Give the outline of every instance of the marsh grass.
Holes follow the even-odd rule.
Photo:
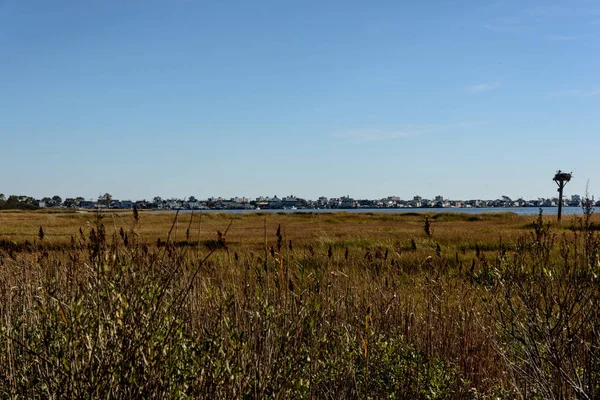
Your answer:
[[[21,398],[379,398],[432,399],[489,398],[598,398],[600,382],[598,256],[600,245],[592,227],[593,217],[571,221],[580,228],[574,231],[547,224],[541,215],[528,230],[521,229],[526,220],[519,216],[483,216],[473,221],[444,214],[435,219],[435,237],[423,235],[423,215],[397,216],[383,221],[363,215],[254,215],[232,220],[226,215],[153,215],[140,212],[137,216],[104,214],[66,219],[54,215],[25,219],[22,214],[6,215],[4,229],[20,233],[23,220],[33,233],[17,234],[0,242],[0,385],[0,397]],[[42,225],[45,238],[35,237]]]

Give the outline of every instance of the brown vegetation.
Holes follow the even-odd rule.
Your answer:
[[[56,214],[0,212],[0,366],[0,397],[219,398],[498,398],[597,398],[600,394],[599,311],[600,305],[598,249],[593,216],[552,226],[530,216],[443,214],[428,214],[430,235],[424,232],[425,214],[193,214]]]

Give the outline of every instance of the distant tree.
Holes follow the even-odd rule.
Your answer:
[[[36,205],[38,201],[32,197],[31,196],[27,196],[21,195],[22,196],[18,196],[18,200],[21,204],[26,205]]]
[[[107,207],[109,206],[112,199],[112,195],[108,194],[110,193],[106,193],[98,197],[98,202],[107,206]]]
[[[304,207],[308,207],[309,206],[309,202],[305,199],[301,199],[303,198],[299,199],[299,202],[300,206]]]
[[[159,196],[157,196],[153,198],[153,202],[156,203],[162,203],[162,198]]]
[[[6,201],[6,197],[5,194],[1,193],[0,194],[0,201]]]
[[[56,205],[61,205],[62,203],[62,198],[60,196],[56,195],[55,194],[52,198],[52,199]]]
[[[75,200],[77,202],[85,201],[84,197],[76,197]]]
[[[72,198],[66,198],[64,201],[63,205],[66,207],[70,207],[75,204],[76,204],[76,199]]]
[[[33,198],[28,196],[24,196],[10,195],[2,204],[2,208],[7,209],[38,209],[38,202]]]
[[[40,200],[43,202],[47,204],[53,200],[49,197],[44,197]]]
[[[197,200],[194,196],[190,196],[188,200],[188,202],[196,202]]]

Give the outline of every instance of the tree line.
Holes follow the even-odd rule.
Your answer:
[[[0,194],[0,209],[26,209],[24,210],[39,209],[39,201],[34,198],[29,196],[19,195],[11,195],[7,198],[4,194]]]

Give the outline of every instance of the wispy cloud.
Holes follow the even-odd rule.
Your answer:
[[[332,137],[340,139],[346,139],[359,142],[371,142],[395,139],[405,137],[416,136],[425,133],[425,131],[413,130],[405,130],[389,131],[377,129],[364,129],[347,132],[332,134]]]
[[[572,2],[559,5],[545,5],[529,8],[524,10],[526,14],[536,18],[548,18],[561,19],[573,17],[576,18],[587,18],[600,15],[600,7],[596,6],[595,2],[591,1],[584,1],[580,2]]]
[[[596,6],[594,1],[583,1],[579,2],[572,2],[559,5],[544,5],[517,10],[513,10],[513,16],[498,17],[484,22],[483,26],[488,30],[492,32],[506,34],[527,33],[539,36],[543,35],[541,32],[548,23],[556,23],[566,19],[578,21],[580,25],[591,23],[593,24],[598,23],[598,16],[600,16],[600,7]],[[549,36],[553,40],[573,40],[581,38],[574,35],[558,35]]]
[[[571,41],[580,39],[583,37],[580,35],[550,35],[549,38],[550,40],[559,41]]]
[[[500,87],[502,83],[498,82],[486,82],[488,83],[483,83],[469,86],[465,89],[469,92],[472,93],[478,93],[482,92],[496,89]]]
[[[486,29],[492,32],[499,33],[517,33],[521,31],[522,31],[522,27],[521,27],[517,25],[505,25],[496,23],[492,24],[488,23],[483,25]]]
[[[572,90],[556,91],[549,94],[547,97],[551,98],[574,97],[589,97],[596,96],[600,95],[600,89],[589,89],[585,90],[579,89],[574,89]]]
[[[523,22],[522,18],[518,17],[506,17],[504,18],[498,18],[491,22],[484,24],[485,28],[490,31],[500,33],[513,33],[521,31],[523,28]]]
[[[550,17],[563,16],[571,12],[568,7],[564,7],[559,5],[541,5],[539,6],[531,7],[524,10],[526,14],[535,17]]]
[[[417,136],[442,132],[455,128],[477,125],[481,125],[481,123],[474,122],[472,123],[451,123],[441,124],[419,125],[405,125],[395,129],[375,128],[359,129],[351,131],[339,133],[335,133],[331,135],[332,137],[360,143],[383,141]]]

